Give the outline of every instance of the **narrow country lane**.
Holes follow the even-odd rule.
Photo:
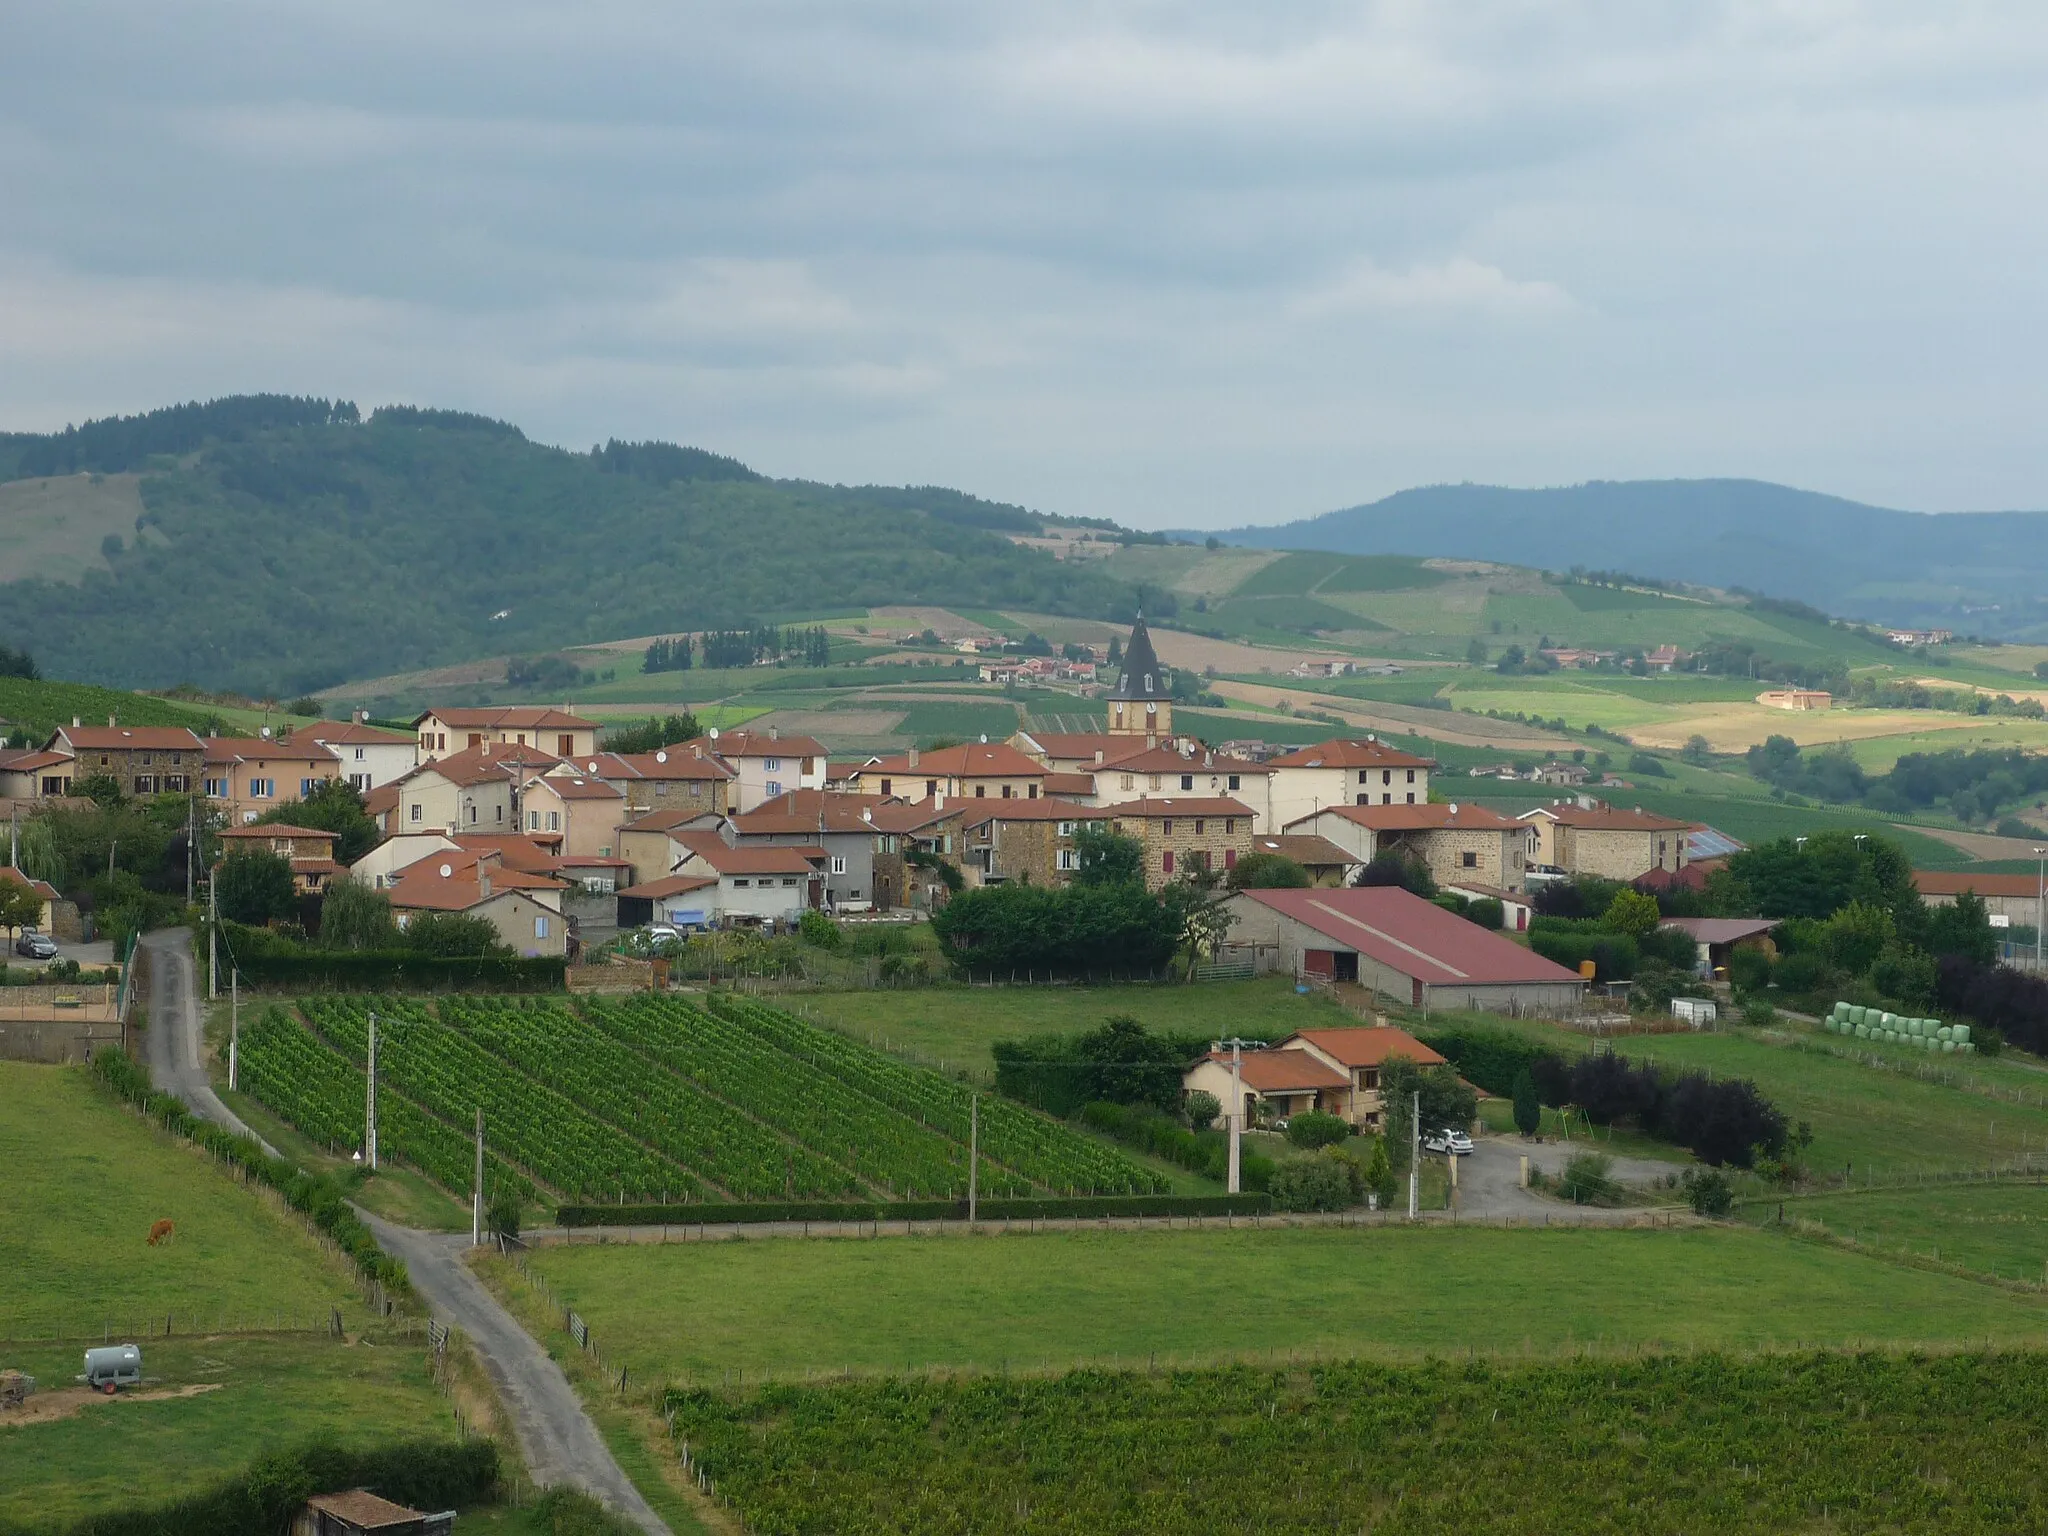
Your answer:
[[[400,1227],[358,1209],[381,1243],[406,1264],[412,1283],[439,1318],[465,1330],[499,1392],[528,1472],[537,1485],[569,1484],[591,1494],[647,1532],[667,1536],[668,1528],[618,1466],[561,1369],[503,1308],[461,1260],[467,1238]],[[174,928],[149,934],[142,941],[150,957],[150,1027],[145,1033],[145,1057],[155,1086],[178,1097],[203,1118],[239,1133],[254,1135],[215,1095],[203,1064],[200,1017],[189,931]]]

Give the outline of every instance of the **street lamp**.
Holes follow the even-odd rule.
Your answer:
[[[2043,940],[2044,930],[2048,930],[2048,901],[2044,901],[2044,897],[2048,897],[2048,847],[2037,847],[2032,850],[2040,862],[2037,871],[2036,946],[2036,970],[2044,969],[2043,961],[2044,957]]]

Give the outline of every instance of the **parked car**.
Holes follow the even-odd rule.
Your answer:
[[[655,924],[627,932],[620,937],[620,948],[624,953],[637,957],[644,957],[668,953],[681,942],[683,936],[675,927],[665,924]]]
[[[1470,1136],[1464,1132],[1451,1128],[1444,1128],[1424,1134],[1423,1145],[1426,1151],[1462,1156],[1471,1154],[1475,1148]]]
[[[24,929],[15,943],[16,954],[39,960],[55,959],[59,952],[55,943],[46,935],[34,929]]]

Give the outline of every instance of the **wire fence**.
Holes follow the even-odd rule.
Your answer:
[[[65,1318],[0,1317],[0,1343],[16,1346],[74,1343],[95,1344],[134,1340],[245,1336],[345,1336],[343,1309],[330,1305],[319,1309],[281,1309],[232,1312],[220,1309],[175,1307],[144,1313],[130,1311],[117,1316],[105,1312]],[[380,1325],[380,1335],[424,1335],[425,1320],[391,1316]]]

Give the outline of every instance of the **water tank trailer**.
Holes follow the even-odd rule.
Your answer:
[[[89,1348],[84,1353],[84,1373],[80,1378],[89,1388],[113,1395],[119,1387],[136,1385],[141,1381],[143,1365],[140,1348],[133,1344]]]

